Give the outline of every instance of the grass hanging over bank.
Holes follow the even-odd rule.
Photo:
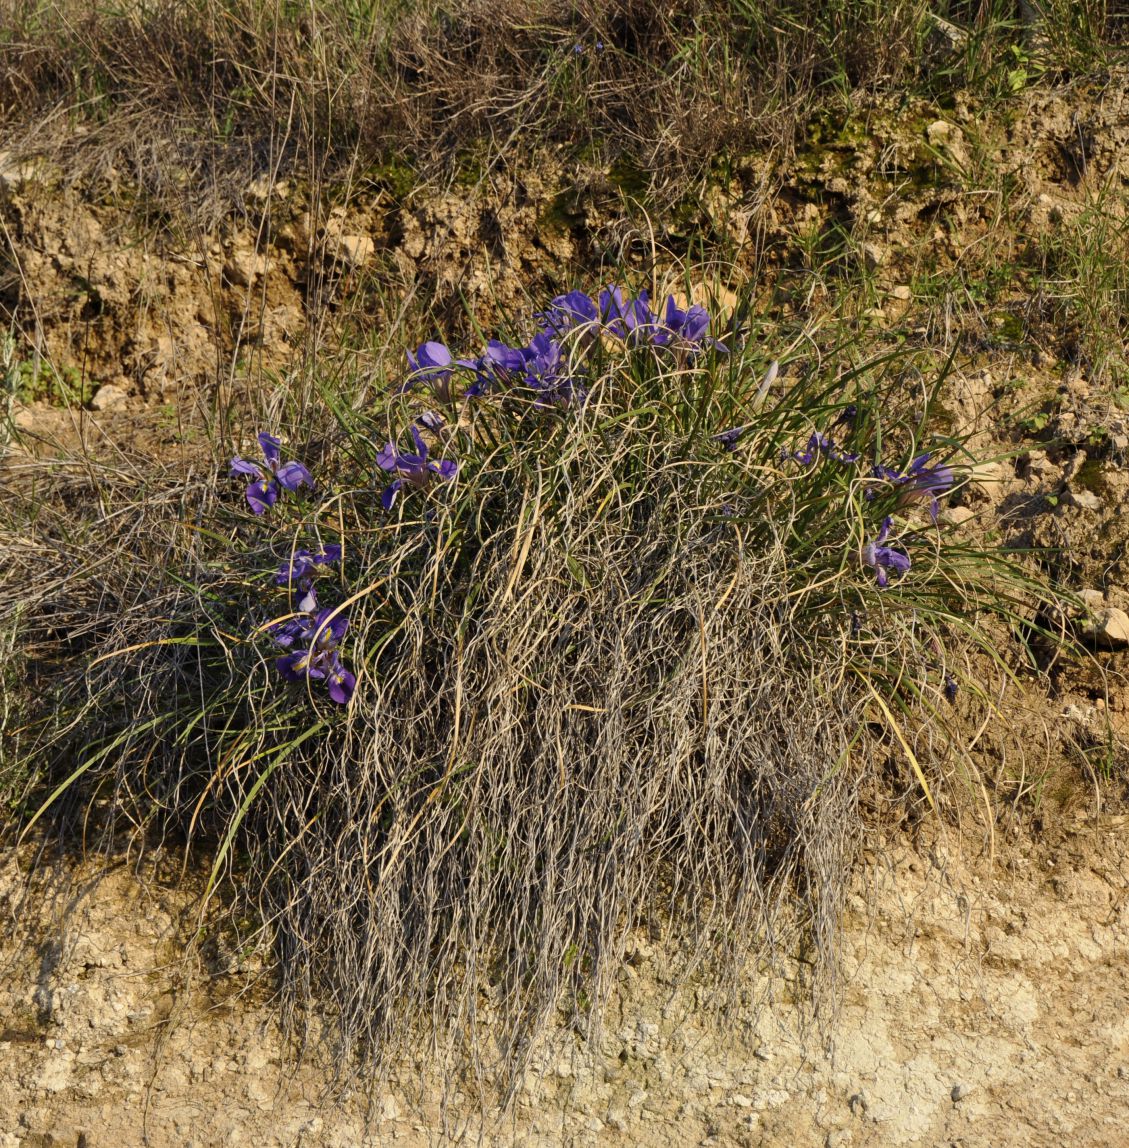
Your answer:
[[[737,317],[610,287],[594,298],[576,291],[508,324],[509,341],[452,349],[434,340],[411,352],[407,371],[375,388],[361,380],[280,382],[247,442],[219,442],[189,470],[80,459],[10,460],[0,524],[2,620],[24,670],[5,690],[5,711],[21,714],[6,782],[21,825],[68,813],[91,837],[137,831],[200,843],[218,881],[231,874],[275,941],[288,1000],[331,1002],[345,1051],[390,1058],[422,1021],[458,1055],[489,1056],[513,1068],[559,1009],[592,1034],[632,930],[657,927],[724,981],[755,957],[769,962],[804,948],[826,972],[860,822],[856,795],[894,759],[923,808],[932,805],[955,696],[983,685],[961,668],[969,652],[1005,674],[1026,655],[1020,638],[1049,597],[1007,554],[964,543],[939,514],[975,463],[937,413],[948,364],[924,374],[904,350],[854,362],[855,347],[767,337]]]

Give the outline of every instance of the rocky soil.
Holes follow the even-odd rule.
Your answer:
[[[1126,815],[1078,811],[1042,841],[1011,841],[993,864],[974,841],[890,842],[860,863],[844,928],[839,1012],[823,1026],[809,1024],[783,993],[756,1015],[737,1007],[727,1023],[707,1023],[695,985],[673,983],[659,950],[641,941],[619,985],[601,1046],[592,1051],[562,1032],[527,1076],[509,1119],[487,1119],[465,1092],[444,1088],[422,1062],[373,1087],[371,1096],[337,1092],[315,1052],[296,1067],[269,998],[269,981],[236,954],[207,962],[182,956],[185,933],[196,921],[192,888],[159,881],[152,866],[84,864],[42,875],[32,884],[51,907],[29,918],[26,877],[9,858],[0,887],[0,900],[15,931],[0,949],[0,1146],[16,1146],[353,1145],[473,1143],[492,1145],[762,1145],[766,1148],[928,1145],[1121,1146],[1129,1110],[1129,863],[1124,850]],[[748,979],[750,998],[767,987]]]

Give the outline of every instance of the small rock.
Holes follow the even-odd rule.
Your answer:
[[[846,1129],[828,1131],[825,1141],[826,1148],[849,1148],[853,1141],[853,1137],[850,1131]]]
[[[1094,512],[1100,511],[1102,507],[1102,500],[1094,492],[1084,490],[1068,490],[1063,498],[1065,502],[1077,508]]]
[[[1036,449],[1028,452],[1026,456],[1026,462],[1028,470],[1033,474],[1038,475],[1045,472],[1049,464],[1048,455],[1046,451],[1041,449]]]
[[[381,1101],[381,1114],[384,1120],[396,1120],[400,1118],[401,1112],[399,1105],[395,1098],[390,1095],[386,1095]]]
[[[1105,597],[1102,591],[1092,588],[1084,588],[1079,591],[1079,597],[1089,609],[1098,610],[1103,608],[1105,604]]]
[[[268,271],[269,263],[266,256],[249,249],[238,249],[233,251],[223,265],[223,276],[229,284],[236,287],[250,287]]]
[[[10,151],[0,151],[0,188],[8,187],[17,189],[35,180],[39,163],[33,158],[19,158]]]
[[[887,261],[888,253],[884,247],[874,242],[864,242],[861,246],[861,253],[868,269],[873,270],[881,266]]]
[[[926,136],[930,145],[938,150],[948,154],[957,165],[964,167],[968,164],[968,153],[964,143],[964,138],[960,128],[945,121],[935,121],[926,128]]]
[[[945,121],[940,120],[929,124],[926,128],[926,136],[929,142],[935,146],[940,146],[947,143],[955,135],[960,136],[960,131],[955,126]]]
[[[773,1055],[771,1050],[766,1046],[762,1045],[755,1050],[754,1057],[762,1061],[768,1061],[772,1059]]]
[[[335,250],[336,257],[347,269],[354,270],[364,265],[372,256],[375,250],[375,242],[371,237],[363,235],[342,235],[336,245]]]
[[[729,1097],[729,1103],[734,1106],[744,1108],[749,1108],[753,1106],[753,1100],[749,1097],[743,1094],[735,1093]]]
[[[1084,628],[1084,633],[1098,645],[1108,648],[1118,648],[1129,645],[1129,614],[1115,607],[1108,607],[1095,612],[1094,621]]]
[[[985,493],[991,493],[996,486],[1004,481],[1006,476],[1004,467],[1000,462],[990,461],[978,464],[971,469],[969,479],[972,486]]]
[[[953,1085],[950,1091],[950,1095],[953,1102],[956,1103],[962,1100],[969,1095],[971,1088],[966,1084],[962,1083],[958,1083]]]
[[[976,517],[976,512],[970,508],[961,506],[944,508],[938,515],[938,520],[947,526],[959,527]]]
[[[264,202],[272,196],[283,199],[289,195],[289,184],[284,180],[273,180],[269,174],[263,173],[250,182],[247,188],[248,197],[258,202]]]
[[[91,407],[97,411],[103,411],[120,405],[128,400],[128,394],[123,388],[113,384],[106,384],[101,386],[91,399]]]
[[[893,299],[901,301],[909,301],[912,297],[912,290],[910,286],[902,284],[893,286],[890,291],[890,295]]]

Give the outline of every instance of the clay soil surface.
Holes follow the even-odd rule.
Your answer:
[[[791,1146],[940,1145],[1123,1146],[1129,1105],[1129,883],[1124,814],[1078,814],[1050,842],[1009,845],[1007,863],[992,863],[952,835],[925,846],[888,846],[859,864],[842,939],[842,1007],[826,1032],[803,1022],[784,996],[754,1019],[734,1013],[731,1024],[702,1028],[695,988],[673,984],[659,952],[641,942],[619,986],[600,1049],[586,1050],[562,1033],[527,1077],[511,1118],[499,1125],[458,1090],[446,1095],[422,1062],[373,1087],[371,1095],[333,1094],[332,1077],[314,1058],[298,1063],[279,1033],[267,978],[233,953],[185,959],[183,943],[197,916],[189,887],[159,881],[152,866],[85,864],[42,871],[30,885],[11,859],[3,872],[0,899],[20,925],[0,949],[1,1146],[347,1145],[478,1143],[493,1145],[738,1145]]]

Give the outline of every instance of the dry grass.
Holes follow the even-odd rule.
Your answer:
[[[293,382],[303,433],[292,445],[324,481],[322,498],[262,529],[225,479],[223,445],[197,474],[87,458],[11,465],[0,527],[4,623],[27,666],[18,760],[6,767],[23,824],[55,793],[55,824],[98,845],[193,840],[236,885],[276,945],[290,1019],[329,1004],[344,1058],[387,1064],[424,1033],[444,1064],[512,1083],[549,1023],[562,1016],[592,1039],[626,945],[638,929],[662,938],[723,995],[749,963],[771,970],[802,958],[814,993],[833,974],[836,925],[860,825],[856,794],[898,758],[902,789],[922,804],[953,741],[942,692],[964,642],[995,644],[975,622],[979,608],[1011,619],[1037,590],[1001,559],[940,538],[928,523],[910,530],[915,575],[880,593],[855,556],[883,503],[868,504],[848,468],[782,466],[780,456],[859,401],[859,448],[882,426],[885,459],[921,440],[931,400],[904,387],[897,357],[841,372],[805,360],[786,394],[757,406],[763,361],[755,344],[710,371],[612,357],[581,412],[536,412],[511,399],[447,430],[442,449],[460,458],[459,482],[384,514],[371,456],[413,407],[336,379],[309,405],[309,379]],[[313,535],[345,546],[344,579],[321,599],[350,601],[349,659],[360,679],[347,711],[277,681],[261,626],[292,607],[263,574]],[[755,419],[738,456],[724,453],[710,437],[742,413]]]
[[[1019,22],[1005,4],[854,3],[799,0],[730,4],[698,0],[669,5],[643,0],[565,5],[518,0],[495,3],[326,3],[305,7],[237,0],[130,5],[4,0],[0,4],[0,145],[60,155],[70,179],[92,174],[137,185],[147,211],[214,222],[217,216],[240,208],[251,180],[286,176],[316,186],[364,177],[400,194],[417,179],[478,178],[498,164],[517,170],[540,148],[562,146],[571,156],[614,166],[665,204],[678,199],[723,155],[741,155],[753,147],[790,149],[815,110],[848,100],[856,88],[936,87],[938,93],[969,82],[988,94],[1007,87],[1019,44],[1032,74],[1055,75],[1098,63],[1124,31],[1124,15],[1115,5],[1046,5],[1042,24]],[[956,36],[938,35],[937,13]]]

